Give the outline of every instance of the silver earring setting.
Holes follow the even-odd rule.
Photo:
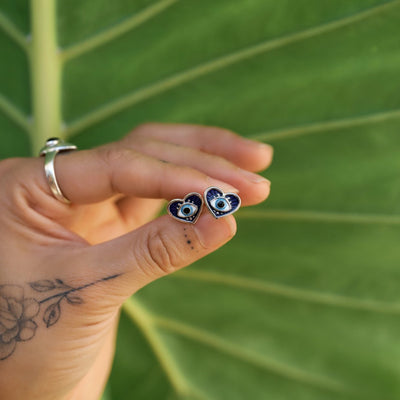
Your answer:
[[[182,199],[174,199],[169,202],[167,208],[168,214],[178,221],[186,223],[196,223],[201,214],[204,202],[212,215],[217,219],[232,214],[238,210],[241,204],[241,199],[236,193],[225,193],[220,189],[216,187],[208,187],[204,193],[204,199],[198,192],[192,192],[188,194]]]
[[[226,216],[232,214],[238,210],[241,204],[241,199],[237,194],[233,193],[225,193],[220,189],[216,187],[208,187],[204,193],[205,204],[213,216],[218,219]]]
[[[203,207],[203,200],[200,194],[195,192],[187,194],[184,199],[174,199],[170,201],[167,207],[168,214],[174,218],[181,222],[190,223],[195,224],[200,215]]]

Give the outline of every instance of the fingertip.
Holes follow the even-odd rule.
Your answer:
[[[272,162],[273,156],[274,151],[271,145],[254,140],[246,138],[241,138],[242,142],[238,152],[239,154],[239,165],[243,168],[253,172],[258,172],[264,170],[269,167]]]
[[[263,202],[269,197],[271,188],[271,182],[265,179],[256,184],[247,185],[246,190],[239,193],[242,199],[242,204],[245,206],[250,206],[258,204]]]
[[[257,199],[256,197],[256,204],[260,203],[264,201],[269,197],[271,188],[271,181],[269,180],[265,180],[263,183],[259,184],[259,188],[258,192],[259,198]]]
[[[264,166],[260,168],[264,169],[268,167],[272,162],[274,154],[274,149],[271,145],[263,143],[259,143],[260,145],[261,151],[263,152]]]
[[[254,147],[255,147],[257,152],[257,156],[254,156],[253,161],[254,164],[253,171],[262,171],[269,167],[272,162],[273,158],[274,150],[272,146],[268,144],[260,142],[253,141]]]
[[[264,201],[269,197],[271,188],[271,181],[267,180],[263,181],[265,182],[259,184],[258,187],[257,196],[255,196],[255,205]]]

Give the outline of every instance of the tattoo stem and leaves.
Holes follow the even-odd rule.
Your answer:
[[[60,279],[55,279],[54,281],[50,280],[43,280],[32,282],[30,284],[31,288],[38,292],[52,292],[56,290],[63,290],[63,291],[52,295],[39,301],[39,304],[54,300],[50,305],[48,305],[44,312],[43,319],[45,323],[47,328],[55,324],[58,320],[61,314],[61,310],[60,303],[65,299],[68,303],[73,304],[82,304],[83,302],[82,298],[77,295],[72,294],[81,288],[74,288],[66,284]]]
[[[101,282],[116,278],[120,275],[117,274],[77,287],[70,286],[60,279],[48,280],[40,280],[29,283],[30,288],[34,290],[37,294],[42,293],[51,294],[46,297],[41,298],[30,297],[26,297],[23,286],[10,284],[0,285],[0,360],[6,359],[12,355],[16,347],[16,343],[31,340],[35,335],[38,324],[35,318],[40,315],[44,304],[47,303],[43,313],[42,319],[47,328],[51,327],[59,320],[61,313],[61,304],[63,301],[75,306],[83,303],[83,300],[77,292]]]

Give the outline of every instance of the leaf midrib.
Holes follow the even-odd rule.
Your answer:
[[[130,106],[187,82],[250,57],[305,39],[360,21],[388,8],[399,4],[400,0],[393,0],[349,16],[263,42],[257,45],[249,46],[236,52],[210,60],[189,70],[177,74],[114,100],[83,116],[69,125],[63,127],[61,116],[52,118],[58,121],[56,128],[54,122],[51,129],[32,129],[31,118],[23,114],[18,108],[3,97],[0,101],[0,109],[12,120],[31,134],[32,140],[36,142],[34,152],[40,147],[44,139],[52,133],[65,137],[71,136]],[[253,135],[256,139],[267,141],[284,139],[315,132],[324,132],[331,129],[339,129],[371,123],[376,123],[400,117],[400,109],[372,113],[359,117],[319,122],[297,127],[285,128],[274,131]],[[90,50],[97,46],[105,43],[138,26],[166,9],[178,0],[161,0],[102,33],[95,36],[64,50],[68,54],[83,54],[82,49]],[[29,36],[24,36],[4,14],[0,12],[0,28],[29,53],[31,53],[30,40]],[[56,68],[61,69],[63,58],[68,59],[59,49],[54,48],[53,62],[61,64]],[[43,0],[37,0],[36,4],[41,3]],[[53,115],[62,111],[58,109]],[[55,86],[60,85],[59,79]],[[32,7],[36,0],[32,0]],[[39,134],[40,138],[36,139]]]
[[[64,50],[58,48],[56,22],[56,9],[55,0],[31,0],[31,17],[32,35],[25,36],[4,13],[0,12],[0,29],[25,51],[28,60],[31,74],[33,118],[26,115],[0,93],[0,110],[19,126],[23,128],[30,136],[33,154],[37,154],[47,138],[55,136],[65,138],[64,127],[61,111],[61,78],[63,65],[67,60],[105,43],[140,25],[180,0],[161,0],[113,27],[105,32]]]

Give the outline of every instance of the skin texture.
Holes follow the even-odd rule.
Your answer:
[[[137,128],[120,141],[86,151],[79,151],[56,155],[55,165],[58,182],[65,196],[73,202],[67,206],[54,198],[45,179],[43,158],[17,158],[0,161],[0,331],[4,331],[0,339],[0,391],[2,400],[55,400],[59,399],[88,400],[99,398],[108,376],[114,352],[115,336],[120,307],[125,299],[147,284],[190,264],[216,250],[232,238],[237,230],[234,215],[215,220],[205,206],[196,224],[184,224],[167,215],[154,219],[167,200],[182,198],[189,192],[203,193],[207,187],[216,186],[227,192],[239,192],[244,207],[265,201],[269,193],[270,182],[254,173],[266,168],[272,160],[272,150],[270,146],[247,140],[220,128],[185,125],[146,124]],[[8,354],[11,341],[15,342],[15,348]]]

